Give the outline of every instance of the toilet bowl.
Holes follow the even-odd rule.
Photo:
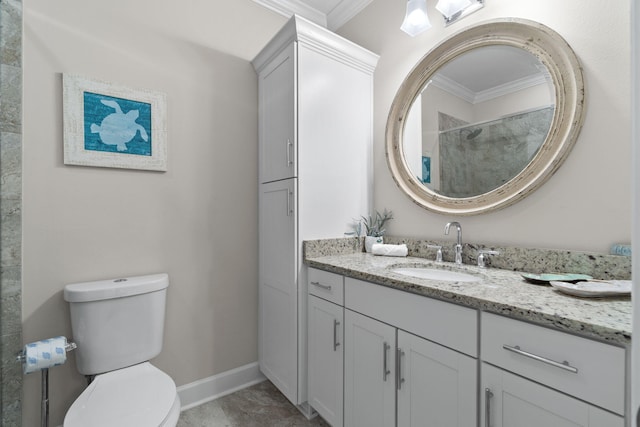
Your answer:
[[[166,374],[148,362],[98,375],[76,400],[66,414],[63,425],[65,427],[172,427],[176,425],[180,414],[180,401],[174,381]]]
[[[76,366],[79,373],[94,379],[72,405],[65,416],[64,427],[175,427],[180,414],[180,401],[174,381],[168,375],[148,362],[159,354],[162,349],[168,274],[156,274],[152,275],[88,282],[66,285],[64,289],[64,298],[70,305],[71,325],[77,348],[75,352]]]

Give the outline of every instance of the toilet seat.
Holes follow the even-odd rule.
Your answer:
[[[180,403],[175,384],[169,376],[148,362],[98,375],[76,400],[67,413],[64,420],[63,427],[111,427],[115,426],[124,427],[174,427],[178,420],[180,409]]]

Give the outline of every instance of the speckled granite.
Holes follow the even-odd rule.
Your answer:
[[[632,308],[630,297],[599,299],[577,298],[560,293],[547,286],[534,285],[525,281],[518,272],[493,267],[484,269],[471,265],[455,266],[451,263],[438,263],[422,258],[412,256],[407,258],[379,257],[355,251],[330,256],[331,248],[319,242],[310,243],[315,250],[306,251],[305,263],[309,266],[398,289],[528,321],[618,345],[629,345],[631,337],[631,318]],[[481,276],[484,281],[475,283],[441,282],[404,276],[390,271],[397,266],[412,266],[416,265],[457,270]],[[576,262],[569,257],[566,265],[579,265],[583,258]],[[551,271],[569,271],[562,268]],[[526,272],[539,272],[527,268]],[[584,272],[584,269],[570,272]],[[536,262],[538,266],[547,264]]]
[[[595,278],[605,280],[627,280],[631,278],[631,258],[627,256],[612,255],[583,252],[514,247],[494,246],[467,243],[463,245],[463,264],[476,265],[477,256],[480,250],[494,250],[501,253],[496,256],[489,256],[486,260],[487,267],[531,273],[553,273],[557,272],[589,274]],[[363,252],[363,238],[337,238],[331,239],[305,241],[304,248],[304,258],[311,258],[323,256]],[[454,258],[453,244],[451,240],[422,240],[385,236],[385,243],[394,244],[406,244],[409,251],[409,256],[435,260],[436,250],[427,245],[438,245],[442,247],[444,261],[453,262]]]
[[[342,238],[306,241],[305,240],[303,247],[303,258],[313,258],[328,255],[336,255],[363,252],[364,250],[364,239],[353,237],[351,238]]]
[[[571,251],[498,246],[490,246],[466,242],[463,246],[463,264],[475,265],[479,250],[495,250],[501,253],[496,256],[490,256],[487,260],[487,265],[493,268],[532,273],[551,273],[555,272],[588,274],[596,278],[606,280],[627,280],[631,278],[631,258],[626,256],[613,255]],[[453,262],[454,258],[453,240],[419,240],[389,236],[385,236],[385,243],[397,244],[406,243],[409,250],[409,256],[431,259],[435,259],[435,249],[428,248],[427,245],[438,245],[442,246],[444,260]],[[326,254],[331,254],[328,249],[332,243],[328,240],[326,244]]]

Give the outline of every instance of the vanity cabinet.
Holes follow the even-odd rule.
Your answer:
[[[573,427],[624,427],[624,418],[616,415],[577,399],[483,362],[482,368],[481,427],[538,427],[542,426]]]
[[[343,307],[310,295],[309,300],[309,325],[308,329],[309,355],[308,382],[309,380],[308,402],[332,427],[343,427],[343,363],[344,343],[343,339],[344,311]]]
[[[522,427],[547,425],[562,426],[609,427],[624,426],[625,400],[625,349],[489,313],[482,313],[482,339],[481,350],[483,361],[481,390],[483,426],[502,427]]]
[[[461,427],[474,425],[476,418],[476,392],[477,360],[350,310],[345,310],[345,425],[350,426],[410,427],[425,426],[450,426]]]
[[[310,268],[308,272],[309,288],[308,311],[309,320],[308,327],[308,401],[312,408],[316,410],[322,418],[334,427],[343,427],[344,389],[344,321],[343,294],[343,276]]]
[[[628,348],[567,333],[555,328],[542,326],[396,289],[310,268],[309,292],[321,302],[320,309],[328,313],[327,305],[339,308],[334,314],[314,315],[310,322],[323,327],[325,345],[310,348],[310,368],[333,369],[344,377],[344,419],[332,418],[330,424],[334,426],[427,427],[630,427],[628,395]],[[329,360],[333,334],[343,333],[344,366],[339,362],[322,364],[320,357]],[[340,313],[344,313],[344,329],[331,330]],[[334,391],[340,380],[332,377]]]
[[[298,16],[294,16],[288,22],[252,61],[258,75],[259,143],[259,365],[261,370],[292,403],[302,406],[307,400],[307,274],[302,258],[302,240],[343,237],[356,217],[369,213],[371,205],[372,151],[373,73],[378,56]]]
[[[397,401],[398,427],[434,426],[450,426],[454,427],[473,426],[477,418],[476,398],[477,376],[477,360],[468,356],[398,329],[398,370]]]
[[[353,279],[345,278],[345,426],[439,426],[464,427],[475,425],[477,418],[477,361],[473,344],[477,342],[477,311]],[[462,353],[460,349],[471,352],[474,356]],[[471,342],[464,342],[465,337],[472,337]],[[441,339],[453,347],[442,345]]]
[[[395,425],[395,418],[396,339],[396,329],[389,325],[347,309],[345,315],[345,425],[352,427],[390,427]]]

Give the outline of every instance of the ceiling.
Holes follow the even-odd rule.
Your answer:
[[[356,15],[369,4],[373,0],[252,0],[255,2],[284,16],[289,17],[294,13],[325,27],[333,31],[339,28]]]
[[[522,49],[508,46],[484,46],[465,53],[455,58],[439,69],[432,79],[434,85],[473,104],[502,96],[534,86],[544,84],[552,88],[550,77],[544,65],[533,55]]]
[[[456,58],[438,71],[443,75],[476,93],[484,91],[512,82],[544,74],[545,68],[535,56],[522,49],[508,46],[484,46],[470,51]]]

